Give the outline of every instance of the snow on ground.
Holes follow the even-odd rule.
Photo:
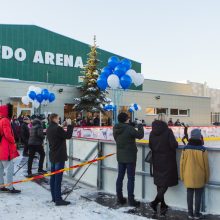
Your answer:
[[[106,207],[104,207],[94,202],[85,200],[86,199],[81,198],[81,195],[91,192],[91,188],[83,188],[76,190],[69,196],[68,201],[71,201],[72,205],[65,207],[56,207],[51,201],[51,197],[50,192],[33,182],[24,183],[15,185],[15,188],[22,190],[22,194],[14,195],[6,193],[0,193],[0,220],[44,220],[42,219],[51,220],[74,220],[72,219],[89,220],[119,220],[127,218],[130,220],[141,220],[145,218],[123,213],[127,208],[123,208],[118,210],[112,210]],[[24,179],[21,172],[16,175],[16,180]],[[20,161],[19,157],[16,162]]]
[[[147,219],[140,217],[131,215],[123,213],[124,209],[118,210],[112,210],[102,206],[94,202],[88,201],[80,197],[80,193],[85,193],[85,190],[78,190],[72,193],[68,199],[72,204],[66,207],[57,207],[50,201],[51,197],[49,192],[40,186],[32,182],[20,184],[16,188],[22,189],[22,193],[18,195],[13,195],[6,193],[0,193],[0,220],[40,220],[44,219],[51,220],[67,220],[71,219],[92,220],[98,220],[109,219],[120,220],[125,218],[129,218],[129,220],[142,219]]]

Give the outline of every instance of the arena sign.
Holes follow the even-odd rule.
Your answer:
[[[76,56],[75,59],[73,55],[58,53],[54,53],[47,51],[44,52],[40,50],[36,50],[34,53],[34,56],[29,59],[31,59],[33,63],[45,64],[52,65],[76,68],[82,68],[83,66],[83,61],[81,56]],[[13,48],[9,46],[4,45],[0,47],[1,49],[1,59],[4,60],[9,60],[14,58],[16,61],[21,62],[25,61],[28,58],[26,57],[31,55],[27,54],[26,50],[22,48]]]

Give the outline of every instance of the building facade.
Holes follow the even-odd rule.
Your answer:
[[[29,86],[34,85],[42,88],[46,88],[55,93],[56,97],[55,102],[45,106],[41,106],[41,113],[47,114],[53,112],[58,113],[62,118],[67,117],[76,118],[78,113],[74,112],[73,105],[73,98],[80,96],[76,87],[82,80],[82,75],[81,70],[87,59],[87,55],[90,50],[89,45],[36,26],[28,25],[0,25],[0,104],[4,104],[11,101],[14,105],[14,113],[18,115],[23,114],[34,114],[34,109],[31,104],[27,106],[23,105],[20,98],[26,94]],[[157,114],[161,112],[165,113],[168,117],[172,117],[174,122],[178,118],[183,122],[192,125],[210,125],[211,107],[213,108],[215,103],[212,98],[208,97],[206,93],[199,93],[199,85],[191,84],[184,84],[150,80],[145,80],[144,85],[137,88],[133,87],[127,91],[115,91],[109,90],[109,97],[118,107],[119,111],[128,111],[129,105],[133,103],[137,103],[142,107],[142,111],[135,112],[133,116],[145,120],[148,125],[155,119]],[[108,58],[114,54],[104,50],[98,49],[100,64],[100,68],[106,65]],[[141,72],[141,63],[132,60],[133,67],[137,72]],[[104,117],[112,117],[112,113],[108,112]],[[125,58],[118,55],[116,55],[121,58]]]

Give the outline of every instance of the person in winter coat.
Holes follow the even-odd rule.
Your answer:
[[[43,144],[44,138],[43,128],[42,124],[40,120],[36,118],[36,119],[33,120],[32,127],[30,130],[30,134],[28,142],[29,155],[28,164],[28,177],[31,177],[32,175],[32,166],[36,151],[40,155],[39,164],[38,173],[47,173],[45,172],[47,171],[43,170],[43,166],[45,155]]]
[[[186,141],[187,139],[187,143],[189,141],[188,134],[188,130],[189,126],[184,124],[183,122],[184,130],[184,135],[182,139],[183,144],[186,145],[185,139]]]
[[[21,126],[21,140],[24,146],[23,155],[24,157],[28,157],[28,142],[30,134],[28,125],[30,124],[30,118],[26,117],[24,117],[23,122]]]
[[[18,143],[20,138],[20,124],[19,120],[18,120],[16,115],[14,115],[11,122],[12,129],[14,134],[15,142]]]
[[[14,159],[19,156],[15,142],[15,141],[10,121],[11,117],[12,117],[13,107],[10,103],[6,105],[0,106],[0,185],[2,185],[5,183],[7,184],[13,182],[14,165],[13,160]],[[10,185],[10,186],[6,188],[1,186],[0,191],[14,193],[19,193],[22,191],[14,189],[13,185]],[[4,172],[6,177],[6,181],[4,183]]]
[[[114,138],[116,142],[117,150],[118,171],[118,175],[116,183],[116,188],[118,203],[121,204],[125,204],[126,200],[123,196],[123,181],[125,174],[125,173],[127,169],[128,182],[127,186],[128,192],[128,201],[129,205],[134,206],[139,206],[140,202],[136,201],[134,198],[135,171],[136,168],[137,154],[136,138],[141,140],[144,136],[144,131],[142,123],[138,125],[138,130],[137,130],[132,126],[129,123],[129,118],[128,114],[124,113],[119,113],[118,118],[119,123],[114,126],[113,131]]]
[[[188,211],[188,215],[189,219],[200,219],[203,217],[200,213],[200,209],[202,194],[203,193],[205,184],[207,184],[209,179],[209,172],[208,153],[205,147],[203,146],[202,142],[201,129],[195,129],[191,131],[191,137],[187,146],[183,150],[181,155],[180,166],[180,177],[184,184],[187,189],[187,197]],[[194,193],[195,195],[195,212],[193,212],[193,203]]]
[[[47,139],[48,137],[50,151],[49,154],[51,165],[51,172],[53,172],[64,168],[65,164],[65,162],[68,159],[66,145],[66,139],[72,139],[73,127],[71,124],[71,120],[67,120],[67,131],[66,131],[60,126],[59,125],[59,116],[54,113],[50,115],[50,122],[49,126],[47,130]],[[61,173],[51,176],[50,183],[51,190],[52,200],[56,205],[57,206],[68,205],[71,203],[70,202],[63,200],[61,196],[61,186],[63,173]]]
[[[161,203],[161,215],[165,215],[167,211],[168,207],[165,202],[164,197],[168,187],[176,186],[178,183],[178,175],[176,157],[176,149],[178,146],[178,144],[172,130],[168,128],[168,126],[165,120],[165,114],[160,114],[157,120],[152,123],[152,130],[150,134],[149,141],[149,146],[152,151],[153,171],[154,183],[157,187],[157,194],[155,200],[150,203],[151,208],[156,212],[158,204]]]

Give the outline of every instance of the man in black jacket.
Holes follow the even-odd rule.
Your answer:
[[[67,131],[66,131],[60,126],[59,125],[59,117],[58,115],[54,113],[50,115],[50,122],[49,126],[47,130],[47,136],[49,143],[50,152],[49,153],[51,165],[51,172],[53,172],[64,168],[65,164],[65,162],[68,159],[66,145],[66,139],[71,139],[73,131],[73,127],[71,124],[71,120],[67,120],[67,126],[68,124]],[[53,203],[54,201],[57,206],[65,205],[69,205],[71,203],[63,200],[61,196],[61,186],[63,173],[60,173],[55,175],[51,176],[50,183],[52,197]]]
[[[44,171],[43,169],[43,165],[45,157],[45,153],[43,145],[44,138],[43,127],[40,120],[36,118],[36,119],[33,120],[32,127],[30,130],[30,136],[28,142],[29,153],[28,166],[28,177],[31,177],[32,175],[32,165],[34,157],[36,152],[39,153],[40,156],[39,163],[38,173],[46,173],[45,169]]]
[[[21,126],[21,140],[24,146],[23,155],[24,157],[28,157],[28,144],[29,136],[30,136],[28,124],[30,124],[30,118],[26,117],[24,117],[23,122]]]
[[[127,187],[128,191],[128,201],[129,205],[134,206],[139,206],[140,202],[136,201],[134,198],[134,191],[135,173],[137,156],[137,152],[136,139],[142,139],[144,136],[144,131],[143,126],[142,124],[136,125],[138,126],[138,130],[136,130],[133,126],[129,124],[129,118],[127,114],[125,113],[121,113],[118,115],[118,119],[119,123],[114,126],[113,131],[114,138],[116,142],[117,148],[118,173],[118,179],[117,177],[116,187],[118,202],[120,204],[125,204],[126,200],[123,196],[122,189],[123,185],[123,181],[125,174],[125,173],[127,169],[128,183]]]

